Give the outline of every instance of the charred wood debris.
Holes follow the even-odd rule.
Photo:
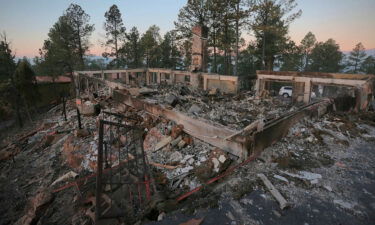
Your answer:
[[[165,118],[115,102],[106,89],[93,95],[80,96],[81,106],[79,111],[76,106],[77,100],[68,100],[64,106],[66,110],[66,121],[62,114],[63,106],[59,105],[38,116],[37,120],[21,131],[14,129],[3,131],[0,154],[1,224],[143,224],[170,221],[170,217],[178,213],[187,213],[190,217],[185,218],[185,224],[200,224],[211,219],[206,215],[195,216],[203,209],[214,209],[230,204],[224,215],[225,219],[219,220],[224,224],[269,224],[286,216],[292,209],[309,203],[309,196],[329,202],[339,210],[364,223],[374,219],[374,190],[363,188],[361,196],[353,186],[354,176],[364,184],[374,184],[374,154],[375,126],[374,112],[352,113],[331,112],[318,118],[303,118],[293,126],[282,139],[264,150],[258,157],[241,164],[243,160],[186,133],[183,126]],[[165,85],[136,95],[145,101],[161,104],[199,120],[221,125],[240,131],[251,123],[259,119],[267,121],[277,118],[286,113],[298,110],[298,105],[291,103],[290,99],[277,97],[261,99],[256,98],[252,92],[240,92],[236,94],[222,94],[219,89],[204,91],[181,85]],[[263,200],[275,204],[269,209],[271,222],[261,217],[260,206],[250,196],[256,192]],[[367,209],[359,199],[367,194],[373,199]],[[98,192],[98,158],[101,162],[100,179],[100,192]],[[311,215],[320,213],[311,203]],[[254,207],[257,213],[244,212],[250,207]],[[358,146],[373,146],[359,152]],[[100,145],[102,158],[98,157]],[[100,212],[96,207],[99,200]]]

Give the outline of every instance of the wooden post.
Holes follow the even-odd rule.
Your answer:
[[[81,120],[80,113],[78,108],[76,108],[77,115],[78,121],[78,128],[81,129],[82,129]]]
[[[267,178],[264,174],[258,174],[257,176],[261,179],[267,188],[279,203],[281,209],[283,209],[288,206],[288,204],[284,197],[280,194],[280,193],[272,184]]]
[[[66,94],[63,94],[62,99],[63,106],[63,110],[64,120],[67,121],[66,108],[66,97],[64,95]]]

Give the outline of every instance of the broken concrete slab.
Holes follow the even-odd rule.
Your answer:
[[[295,174],[284,171],[279,171],[282,173],[291,177],[297,178],[310,181],[312,184],[316,184],[318,179],[321,179],[322,177],[322,175],[320,174],[313,173],[306,171],[299,171],[298,174]]]
[[[173,162],[178,162],[182,160],[183,158],[183,156],[180,152],[176,151],[174,152],[170,155],[170,161]]]
[[[198,105],[194,104],[189,108],[188,113],[193,114],[197,114],[201,112],[202,112],[202,110]]]
[[[179,101],[179,100],[176,96],[172,94],[168,94],[165,99],[165,102],[173,107],[177,105]]]
[[[152,89],[144,87],[140,88],[127,88],[127,92],[128,91],[130,95],[134,96],[147,95],[157,93],[157,90]]]

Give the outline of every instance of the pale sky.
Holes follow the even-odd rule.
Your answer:
[[[103,50],[100,46],[100,41],[104,40],[103,24],[104,20],[104,14],[112,4],[117,4],[122,14],[127,30],[134,26],[138,28],[140,32],[144,32],[148,27],[155,24],[160,27],[162,34],[174,28],[173,23],[176,19],[180,8],[185,5],[186,0],[62,0],[0,0],[0,32],[5,31],[12,44],[12,48],[18,57],[26,56],[31,57],[38,55],[38,49],[41,48],[49,30],[70,3],[77,3],[91,16],[91,23],[95,24],[95,30],[90,40],[91,44],[90,54],[101,55]],[[293,40],[299,43],[306,33],[310,31],[314,33],[319,41],[325,41],[329,38],[335,39],[343,51],[351,50],[357,42],[362,42],[367,49],[375,49],[375,0],[297,0],[299,9],[303,11],[302,16],[290,25],[290,35]]]

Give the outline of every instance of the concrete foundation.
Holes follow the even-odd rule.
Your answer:
[[[74,76],[84,75],[81,80],[84,80],[88,78],[97,78],[108,81],[124,84],[131,87],[139,87],[151,85],[168,84],[173,84],[180,83],[197,88],[208,90],[215,88],[219,88],[222,93],[236,93],[238,90],[238,85],[239,81],[237,76],[222,75],[203,73],[197,73],[186,71],[182,71],[154,68],[149,68],[147,69],[114,70],[96,71],[78,71],[74,72]],[[114,86],[113,84],[109,84],[109,86]],[[82,81],[83,83],[88,81]]]
[[[184,113],[173,110],[166,106],[158,104],[146,102],[131,95],[129,85],[121,83],[117,81],[112,81],[94,77],[90,74],[84,74],[80,71],[75,73],[77,84],[78,97],[81,92],[85,93],[79,83],[86,79],[89,87],[98,87],[105,86],[111,90],[111,94],[116,101],[120,104],[132,107],[139,110],[143,110],[157,117],[163,117],[176,123],[183,125],[184,132],[196,138],[215,146],[240,158],[245,159],[251,155],[258,154],[265,148],[283,137],[287,134],[290,127],[305,116],[319,116],[327,111],[327,107],[332,104],[330,100],[321,100],[317,102],[309,104],[292,113],[287,113],[278,118],[268,121],[260,128],[254,130],[244,129],[239,131],[230,129],[224,126],[214,125],[200,118],[198,119],[190,117]],[[230,87],[234,85],[235,80],[219,78],[214,76],[212,80],[225,81],[220,86],[222,87],[228,84],[227,90],[237,90]],[[163,70],[153,71],[145,71],[144,74],[157,74],[156,80],[161,83]],[[203,76],[204,83],[203,86],[205,90],[212,86],[210,76]],[[184,74],[174,72],[172,78],[180,75],[190,75],[186,71]],[[251,124],[247,127],[257,127]],[[155,76],[151,75],[146,81]],[[126,74],[130,74],[127,72],[120,72]]]

